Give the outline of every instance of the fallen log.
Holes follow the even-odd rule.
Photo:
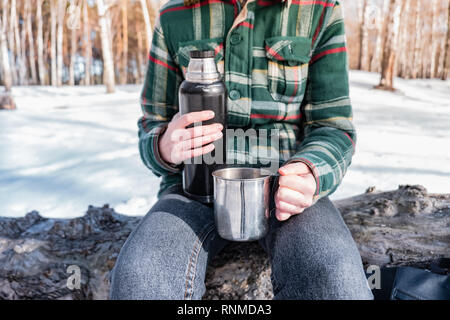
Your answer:
[[[83,217],[72,219],[52,219],[44,218],[34,211],[21,218],[0,218],[0,299],[107,299],[109,290],[109,275],[122,245],[130,233],[138,224],[140,217],[130,217],[119,214],[107,206],[100,208],[90,206]],[[427,194],[425,188],[418,186],[400,186],[398,190],[387,192],[378,192],[370,190],[364,194],[336,202],[357,243],[364,263],[382,266],[407,265],[423,267],[435,259],[450,256],[450,195]],[[204,299],[271,299],[270,266],[266,255],[257,243],[233,243],[221,252],[212,262],[207,272],[207,292]]]

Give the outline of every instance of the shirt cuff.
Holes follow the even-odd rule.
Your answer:
[[[154,131],[152,137],[152,149],[155,159],[155,160],[161,167],[169,172],[174,173],[178,173],[182,170],[183,164],[177,165],[173,165],[169,163],[162,159],[162,158],[159,151],[159,140],[162,135],[166,130],[167,128],[167,124],[163,124],[153,129]]]

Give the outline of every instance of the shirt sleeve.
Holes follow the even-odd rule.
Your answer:
[[[139,149],[141,158],[144,164],[157,176],[163,176],[181,171],[180,169],[165,162],[160,156],[158,150],[158,144],[159,138],[166,128],[168,123],[178,111],[178,89],[182,79],[182,75],[178,66],[173,59],[167,45],[160,19],[158,19],[155,26],[151,49],[148,58],[148,67],[140,101],[143,115],[138,121],[139,135]]]
[[[305,163],[312,171],[316,179],[317,188],[315,196],[315,200],[333,193],[341,182],[351,162],[354,151],[356,139],[356,133],[352,121],[352,108],[349,96],[348,65],[344,23],[340,4],[335,4],[323,32],[313,52],[310,64],[305,100],[302,106],[304,133],[304,138],[297,148],[297,152],[290,161],[299,161]]]

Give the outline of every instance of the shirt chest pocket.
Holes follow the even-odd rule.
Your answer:
[[[184,77],[190,60],[190,52],[196,50],[200,50],[202,51],[207,50],[211,50],[216,52],[215,61],[217,65],[219,72],[223,78],[224,72],[224,55],[223,38],[213,38],[213,39],[191,40],[193,41],[180,42],[178,45],[178,50],[176,55],[176,59],[178,63],[181,67]]]
[[[303,37],[290,37],[280,36],[265,39],[265,44],[266,56],[268,60],[267,74],[268,88],[274,100],[285,103],[298,103],[302,102],[305,93],[311,49],[311,39]]]

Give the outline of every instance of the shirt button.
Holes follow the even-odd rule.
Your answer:
[[[241,96],[240,92],[237,90],[231,90],[229,94],[230,99],[232,100],[236,100],[240,98]]]
[[[240,43],[242,39],[242,38],[239,34],[235,33],[233,34],[232,34],[230,38],[230,42],[232,45],[236,45]]]

